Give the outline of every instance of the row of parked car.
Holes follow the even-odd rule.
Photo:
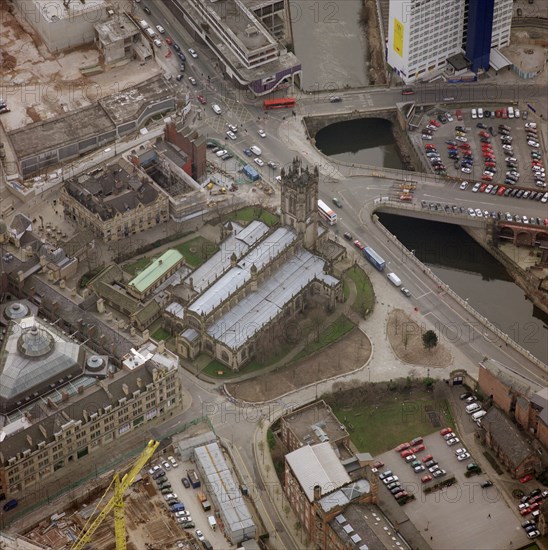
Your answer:
[[[536,488],[527,495],[521,498],[518,508],[519,513],[524,517],[531,514],[531,518],[524,522],[522,526],[526,533],[529,539],[533,539],[539,537],[540,533],[537,522],[538,522],[541,512],[539,508],[542,503],[548,496],[548,491],[543,491],[539,488]]]

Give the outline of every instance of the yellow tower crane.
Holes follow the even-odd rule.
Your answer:
[[[152,456],[159,445],[159,441],[150,440],[145,448],[128,473],[126,473],[120,481],[118,473],[114,475],[113,479],[95,509],[93,514],[90,516],[78,538],[71,548],[71,550],[81,550],[86,544],[90,542],[93,535],[110,511],[114,510],[115,537],[116,543],[116,550],[126,550],[126,536],[125,511],[123,497],[125,492],[138,474]],[[106,504],[102,507],[102,503],[111,488],[114,483],[114,494]],[[92,518],[98,510],[101,510],[94,521],[90,524]]]

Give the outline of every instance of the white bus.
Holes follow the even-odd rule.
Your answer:
[[[318,212],[321,218],[331,225],[337,224],[337,214],[325,203],[321,200],[318,200]]]

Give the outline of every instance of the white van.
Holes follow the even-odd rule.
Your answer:
[[[470,414],[474,413],[480,410],[481,408],[480,404],[476,403],[469,404],[471,405],[466,406],[466,411],[469,415]]]
[[[260,156],[262,153],[261,149],[255,145],[252,145],[250,148],[250,149],[255,155]]]
[[[156,34],[152,28],[149,27],[145,29],[145,31],[150,38],[154,39],[156,36]]]
[[[387,274],[387,278],[397,287],[400,287],[401,285],[401,281],[399,277],[394,273],[393,274],[392,272]]]
[[[222,112],[220,106],[216,104],[212,104],[212,109],[216,114],[220,115]]]
[[[211,529],[214,531],[216,530],[217,524],[215,517],[211,515],[212,516],[208,516],[208,523]]]
[[[473,421],[476,421],[480,419],[487,414],[485,410],[480,410],[474,413],[473,413],[471,417]]]
[[[139,24],[143,30],[147,30],[145,29],[149,28],[149,24],[144,20],[141,20],[140,22],[139,20]]]
[[[475,108],[473,108],[471,112],[472,119],[476,119],[477,117],[477,112]]]

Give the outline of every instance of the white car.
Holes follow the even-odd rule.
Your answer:
[[[257,165],[262,167],[263,166],[265,165],[265,162],[261,159],[258,157],[254,159],[254,161]]]
[[[535,141],[529,140],[528,142],[527,140],[527,145],[533,148],[538,148],[540,147],[539,143]]]
[[[197,82],[195,78],[191,76],[189,76],[189,80],[192,85],[196,86],[197,84]]]
[[[502,148],[506,151],[513,151],[513,149],[511,145],[504,144],[503,146],[502,144]]]
[[[466,190],[468,185],[468,182],[465,181],[461,183],[459,187],[460,190]]]
[[[236,140],[237,138],[236,134],[229,130],[229,131],[226,132],[226,135],[232,140]]]
[[[175,517],[186,517],[190,516],[190,512],[186,511],[179,511],[174,513],[175,515]]]
[[[276,176],[276,178],[275,178],[278,183],[281,183],[282,181],[282,180],[281,176]]]
[[[171,499],[176,499],[178,498],[177,494],[173,493],[170,493],[164,496],[165,500],[168,501]]]
[[[468,167],[467,168],[466,166],[461,168],[461,172],[468,174],[470,174],[472,170]]]
[[[475,212],[472,208],[468,208],[468,215],[471,217],[475,217]]]
[[[161,466],[159,465],[157,465],[148,470],[148,474],[151,475],[155,474],[157,471],[161,469]]]
[[[485,194],[489,194],[493,188],[493,185],[491,184],[489,184],[485,190],[484,192]],[[490,172],[489,172],[485,171],[490,174],[492,173]]]
[[[448,446],[452,446],[457,444],[460,443],[460,439],[456,437],[451,439],[446,442]],[[477,215],[477,210],[476,213]],[[480,212],[481,214],[481,211]]]
[[[477,182],[479,183],[476,183],[472,189],[472,192],[477,193],[479,190],[481,186],[481,183]]]
[[[211,106],[213,111],[218,115],[219,115],[223,112],[218,104],[212,104]]]
[[[227,152],[227,150],[221,149],[222,150],[215,152],[216,156],[220,157],[224,156]]]
[[[468,451],[464,448],[459,448],[455,450],[455,455],[458,455],[466,453]]]
[[[458,141],[465,143],[468,141],[466,137],[461,136],[457,136],[456,135],[455,140]]]
[[[483,215],[481,209],[477,208],[475,211],[477,217],[483,217]]]
[[[165,33],[165,29],[160,25],[156,25],[156,28],[160,34],[164,34]]]
[[[204,535],[203,534],[200,530],[196,530],[195,532],[196,538],[200,541],[204,541],[205,539]]]
[[[233,133],[237,133],[238,129],[238,127],[232,124],[228,123],[227,122],[227,126],[231,132],[232,131]]]
[[[171,464],[173,468],[177,468],[178,466],[178,464],[173,456],[168,456],[168,460]]]
[[[453,119],[452,115],[448,112],[444,114],[446,115],[445,116],[449,122],[453,122],[454,119]]]
[[[189,47],[188,51],[191,56],[191,57],[196,58],[198,57],[198,55],[196,51],[194,49],[190,48]]]
[[[266,138],[266,132],[265,134],[264,130],[260,129],[258,131],[259,136],[263,138]]]
[[[525,124],[525,127],[528,128],[536,129],[537,128],[537,124],[533,122],[529,122]]]
[[[153,42],[156,47],[161,48],[162,46],[162,42],[158,39],[154,39]]]

